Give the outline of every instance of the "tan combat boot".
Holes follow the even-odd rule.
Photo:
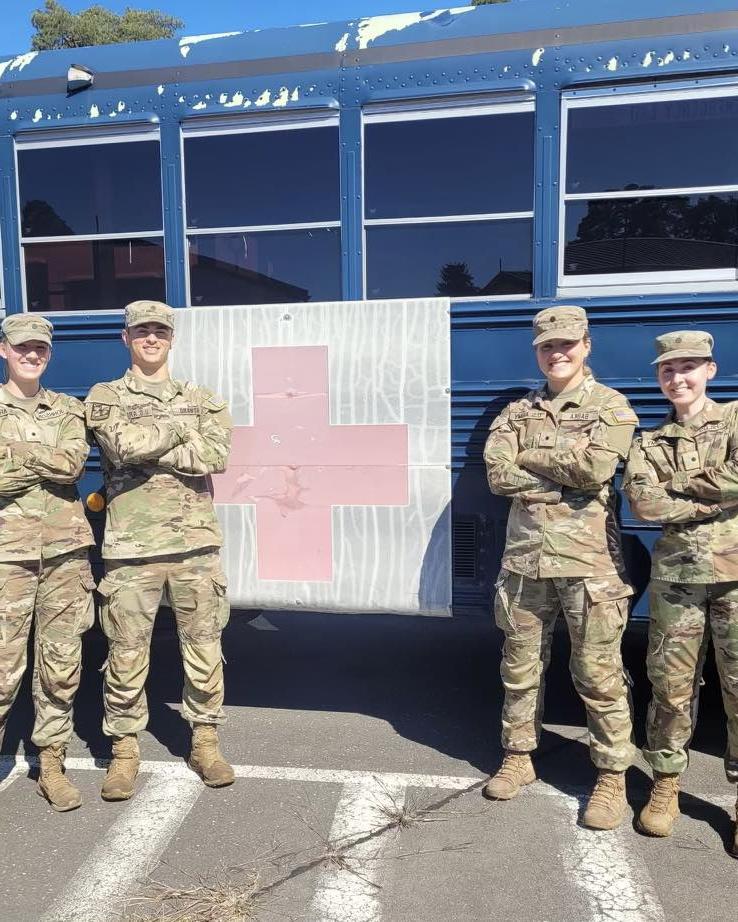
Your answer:
[[[648,801],[640,813],[637,824],[638,829],[647,835],[659,837],[666,837],[672,834],[674,823],[680,814],[678,798],[679,790],[679,775],[654,772],[654,778],[652,790]]]
[[[521,787],[529,784],[536,780],[535,770],[529,753],[525,752],[506,751],[501,766],[497,772],[489,778],[482,791],[485,797],[495,800],[510,800],[519,793]]]
[[[188,762],[189,767],[199,775],[208,787],[222,787],[234,783],[234,773],[233,769],[223,756],[219,748],[217,729],[215,725],[195,724],[193,728],[191,752]]]
[[[115,801],[126,800],[132,797],[140,763],[140,753],[137,738],[135,734],[118,737],[113,737],[112,757],[101,791],[102,798],[107,801]]]
[[[40,795],[45,797],[53,809],[59,812],[66,812],[80,807],[82,800],[79,790],[69,781],[64,772],[65,747],[61,744],[41,748],[39,753],[40,773],[37,785],[37,791]]]
[[[582,817],[582,825],[595,830],[612,830],[620,825],[624,817],[627,807],[625,784],[625,773],[602,769],[598,772],[598,777]]]

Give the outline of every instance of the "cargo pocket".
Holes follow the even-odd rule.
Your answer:
[[[515,628],[511,618],[509,596],[510,572],[504,568],[501,568],[495,583],[495,594],[493,604],[495,623],[503,632],[508,633]]]
[[[83,634],[93,626],[95,613],[93,593],[95,589],[95,583],[89,563],[85,561],[80,576],[81,591],[79,603],[79,614],[77,620],[77,634]]]
[[[219,630],[223,630],[229,621],[230,613],[230,606],[227,594],[227,578],[221,569],[212,578],[213,587],[216,597],[216,617]]]
[[[97,587],[97,592],[100,599],[99,618],[104,633],[109,640],[115,639],[115,635],[114,620],[111,616],[111,603],[115,595],[120,587],[113,582],[109,576],[105,576],[100,582]]]
[[[584,642],[588,644],[611,644],[620,640],[626,624],[629,612],[629,600],[634,592],[633,587],[621,578],[585,578],[585,607]]]

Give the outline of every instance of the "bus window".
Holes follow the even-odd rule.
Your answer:
[[[565,242],[560,270],[560,286],[710,282],[735,279],[738,254],[738,95],[726,95],[726,88],[620,95],[606,100],[594,97],[564,99],[566,146],[562,238]]]
[[[21,241],[27,310],[45,312],[107,310],[121,309],[129,301],[141,298],[164,299],[165,289],[160,153],[157,136],[149,134],[76,137],[68,133],[42,139],[18,140],[17,147]]]
[[[252,304],[340,300],[341,293],[340,175],[338,125],[336,121],[313,123],[274,120],[229,128],[224,126],[186,127],[184,133],[184,156],[186,219],[189,254],[189,297],[191,305]]]
[[[534,118],[532,103],[457,109],[365,112],[364,137],[364,180],[366,291],[368,298],[391,298],[442,295],[460,298],[529,295],[532,290],[532,249]]]

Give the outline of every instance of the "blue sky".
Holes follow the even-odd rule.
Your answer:
[[[119,0],[62,0],[62,5],[75,12],[97,3],[121,13],[126,6],[137,8],[156,8],[179,17],[186,22],[185,34],[197,34],[253,28],[268,28],[310,22],[330,21],[448,6],[464,5],[464,0],[447,3],[441,0],[332,0],[231,0]],[[33,11],[43,6],[43,0],[0,0],[3,6],[2,24],[0,28],[0,52],[21,52],[29,49],[32,30],[30,18]]]

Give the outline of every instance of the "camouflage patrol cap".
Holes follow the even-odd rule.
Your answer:
[[[153,322],[160,323],[174,330],[174,310],[168,305],[162,302],[151,300],[138,300],[128,304],[125,309],[125,324],[127,328],[141,324]]]
[[[694,330],[674,331],[656,337],[655,342],[657,357],[651,364],[657,364],[677,358],[703,358],[712,359],[712,352],[714,341],[712,335],[704,331]]]
[[[561,305],[542,310],[534,317],[533,326],[535,337],[533,341],[534,347],[549,340],[558,339],[575,341],[582,338],[588,331],[588,322],[586,313],[581,307],[573,305]]]
[[[2,337],[12,345],[18,345],[25,342],[36,340],[46,343],[50,346],[52,342],[53,325],[44,317],[25,313],[8,315],[1,324]]]

